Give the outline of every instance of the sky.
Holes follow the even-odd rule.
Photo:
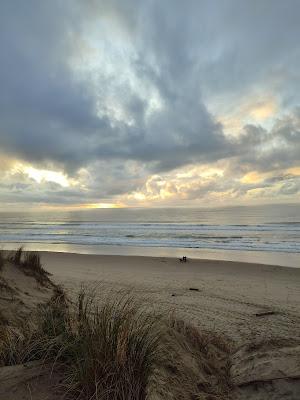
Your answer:
[[[128,207],[217,206],[300,202],[300,0],[188,0],[50,0],[2,0],[0,4],[0,209],[60,208],[65,209]]]

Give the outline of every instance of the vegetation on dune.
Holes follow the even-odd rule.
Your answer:
[[[8,324],[8,321],[6,317],[4,316],[2,311],[0,309],[0,341],[1,343],[1,339],[2,327]],[[0,360],[0,364],[1,366],[1,362]]]
[[[165,340],[165,349],[168,354],[174,356],[163,360],[164,378],[164,384],[158,385],[157,392],[161,398],[167,400],[176,398],[185,399],[208,399],[212,400],[223,399],[221,400],[229,399],[232,391],[232,383],[230,373],[231,364],[229,360],[232,349],[230,341],[226,338],[213,332],[204,331],[182,320],[176,318],[172,315],[167,324],[167,330]],[[172,386],[172,391],[167,390]]]
[[[9,253],[8,257],[8,261],[9,261],[15,265],[20,266],[21,264],[22,257],[23,253],[23,247],[21,246],[16,250]]]
[[[75,302],[70,301],[61,287],[53,286],[54,294],[48,302],[40,306],[35,314],[17,329],[11,329],[6,321],[0,319],[0,366],[16,365],[38,360],[51,367],[51,372],[60,374],[60,389],[66,396],[74,399],[103,400],[143,400],[147,398],[159,398],[167,400],[177,398],[184,400],[205,399],[229,399],[231,388],[230,367],[229,360],[230,348],[227,339],[210,332],[204,332],[174,317],[162,316],[152,313],[139,301],[128,293],[113,294],[105,300],[98,300],[92,292],[83,289],[79,292]],[[10,262],[18,262],[18,267],[38,279],[49,279],[36,253],[25,253],[21,248],[9,256]]]
[[[3,252],[4,251],[0,251],[0,271],[2,270],[5,262],[5,258]]]
[[[115,297],[101,305],[83,291],[79,293],[76,306],[69,304],[63,292],[59,288],[50,302],[40,308],[37,324],[34,329],[27,324],[19,335],[14,335],[7,330],[0,338],[0,365],[12,365],[42,359],[46,362],[53,362],[56,368],[63,369],[64,373],[63,385],[66,392],[78,398],[91,399],[145,399],[148,384],[160,356],[160,331],[157,317],[143,312],[139,304],[129,296],[121,296]]]
[[[42,284],[49,280],[48,277],[50,274],[42,267],[39,254],[34,252],[26,252],[24,256],[24,259],[22,263],[21,262],[21,267],[26,271],[33,275],[38,281]]]
[[[17,266],[23,270],[25,274],[32,276],[42,285],[49,282],[49,273],[43,268],[41,263],[40,256],[37,252],[28,252],[23,250],[23,247],[21,247],[15,251],[9,253],[7,257],[8,261]]]
[[[71,362],[66,375],[66,383],[69,391],[78,394],[84,394],[84,398],[92,398],[99,392],[98,399],[146,399],[146,392],[150,378],[154,372],[155,366],[161,355],[160,342],[161,332],[159,328],[158,319],[153,315],[147,314],[135,300],[129,296],[115,297],[101,305],[88,296],[82,291],[78,296],[77,315],[77,327],[75,341],[71,349]]]
[[[62,289],[58,287],[50,301],[39,309],[35,323],[29,322],[18,333],[3,329],[0,338],[0,365],[13,365],[41,359],[46,364],[52,364],[52,370],[62,373],[61,389],[72,398],[103,400],[144,400],[151,391],[163,399],[172,399],[175,393],[178,398],[187,399],[206,398],[199,395],[206,394],[212,399],[226,399],[231,387],[228,363],[223,354],[229,354],[228,343],[221,337],[202,333],[197,329],[174,318],[167,320],[146,311],[138,301],[128,294],[112,295],[110,299],[101,303],[86,291],[80,291],[75,304],[69,301]]]

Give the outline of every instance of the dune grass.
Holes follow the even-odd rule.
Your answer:
[[[221,400],[229,399],[232,391],[232,383],[230,373],[231,364],[230,361],[230,354],[232,350],[230,341],[226,338],[214,332],[203,330],[173,316],[171,316],[167,324],[167,329],[165,347],[167,353],[174,356],[163,360],[164,378],[164,384],[159,386],[157,391],[162,399],[167,400],[175,398],[186,399],[202,399]],[[172,386],[172,391],[167,390]]]
[[[8,324],[8,320],[7,319],[4,315],[2,311],[0,309],[0,337],[1,335],[2,329],[3,329],[2,327],[6,326]]]
[[[20,332],[4,330],[0,334],[0,366],[20,364],[41,359],[46,365],[50,364],[53,371],[59,371],[62,377],[60,390],[68,397],[75,399],[102,400],[145,400],[151,393],[156,398],[170,400],[176,398],[191,400],[198,399],[230,399],[229,394],[232,387],[229,370],[228,357],[231,348],[223,337],[210,333],[202,332],[197,328],[173,317],[168,319],[148,312],[140,302],[129,294],[114,294],[105,301],[100,302],[89,292],[81,289],[74,304],[70,302],[61,288],[57,287],[53,296],[49,302],[41,306],[33,322],[27,321]]]
[[[9,253],[7,258],[9,262],[10,262],[23,270],[25,274],[32,276],[42,285],[49,283],[49,273],[43,268],[41,263],[40,256],[37,252],[32,252],[24,251],[22,246],[16,250]]]
[[[22,246],[17,249],[18,250],[12,251],[10,252],[8,256],[8,260],[15,265],[20,266],[21,264],[23,252],[23,248]]]
[[[95,397],[101,399],[145,399],[149,381],[154,371],[156,363],[160,357],[160,331],[157,318],[152,315],[145,313],[141,306],[130,296],[115,297],[101,305],[81,292],[78,299],[77,326],[77,333],[74,344],[70,348],[72,362],[69,366],[66,376],[66,384],[69,391],[78,395],[83,395],[85,399]]]
[[[5,259],[3,251],[1,249],[0,254],[0,273],[3,268],[5,263]]]
[[[160,331],[157,317],[144,312],[140,304],[128,295],[118,296],[111,299],[102,304],[97,302],[84,291],[80,292],[75,306],[69,306],[62,291],[58,290],[50,301],[39,310],[38,324],[34,329],[26,327],[22,330],[22,334],[17,336],[7,331],[0,340],[0,359],[2,365],[10,365],[43,359],[47,363],[51,362],[55,368],[63,369],[63,378],[62,385],[65,392],[75,398],[110,400],[126,399],[145,399],[149,380],[153,376],[155,367],[161,355],[160,348]]]
[[[44,282],[49,280],[48,277],[50,274],[43,268],[41,263],[39,254],[35,252],[25,252],[23,261],[21,265],[25,270],[30,272],[40,283],[44,283]]]

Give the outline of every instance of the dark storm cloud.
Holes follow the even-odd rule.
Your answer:
[[[269,171],[281,168],[286,168],[299,165],[300,155],[300,106],[289,115],[277,120],[270,131],[258,126],[248,125],[244,127],[244,130],[238,140],[233,143],[232,147],[236,149],[236,153],[240,164],[248,164],[253,169],[265,171]]]
[[[80,29],[81,21],[76,9],[72,10],[69,3],[17,2],[1,3],[1,44],[2,59],[0,80],[1,122],[1,147],[6,150],[30,161],[56,161],[64,164],[67,170],[84,165],[94,159],[109,158],[133,159],[152,162],[155,169],[169,169],[197,159],[215,157],[224,151],[226,144],[221,130],[207,111],[201,100],[200,89],[195,80],[188,54],[185,54],[190,37],[187,31],[178,45],[181,36],[178,27],[180,15],[174,14],[175,20],[169,22],[167,16],[159,18],[159,10],[155,6],[149,18],[149,26],[142,36],[139,46],[139,59],[136,65],[136,72],[146,71],[145,79],[156,85],[164,103],[163,109],[153,114],[147,122],[145,117],[146,103],[129,91],[128,110],[136,122],[134,126],[129,126],[124,123],[112,124],[108,117],[100,117],[96,115],[96,105],[97,99],[86,82],[76,80],[70,69],[68,56],[72,55]],[[164,45],[155,49],[151,36],[156,30],[161,34]],[[161,62],[158,73],[154,74],[153,66],[147,63],[147,54],[155,56],[157,62]],[[170,25],[170,31],[166,29],[165,24]],[[145,64],[141,61],[145,53]]]
[[[71,10],[64,7],[65,2],[14,1],[10,2],[1,2],[0,23],[0,45],[1,51],[0,84],[1,89],[0,100],[0,144],[3,149],[21,156],[31,161],[40,160],[56,160],[66,162],[80,162],[84,157],[78,151],[80,146],[87,136],[97,129],[101,129],[105,132],[106,121],[96,118],[94,101],[83,84],[76,83],[72,78],[67,57],[72,51],[72,45],[68,37],[69,29],[75,31]]]
[[[279,85],[282,94],[289,95],[288,90],[295,91],[295,73],[299,73],[297,66],[299,62],[300,56],[298,41],[300,30],[298,22],[300,14],[300,3],[296,0],[290,0],[283,2],[278,0],[272,1],[265,0],[243,1],[234,1],[212,3],[210,8],[214,8],[214,20],[208,22],[210,28],[208,32],[211,36],[207,43],[211,45],[211,50],[215,57],[209,57],[203,65],[204,84],[210,90],[231,94],[237,92],[247,92],[254,85],[262,85],[266,83],[274,86]]]
[[[0,147],[2,151],[34,163],[58,165],[73,176],[81,166],[90,168],[93,177],[89,187],[92,193],[97,193],[97,185],[102,187],[101,194],[110,196],[132,190],[141,185],[148,172],[161,172],[195,162],[209,162],[228,157],[235,157],[240,165],[247,164],[251,168],[264,170],[295,165],[299,159],[299,108],[290,117],[282,118],[270,131],[258,126],[248,125],[239,139],[229,139],[224,135],[222,127],[208,110],[206,95],[216,96],[228,93],[237,97],[254,86],[267,85],[279,87],[285,106],[299,102],[294,93],[298,83],[300,55],[298,42],[300,34],[300,1],[255,0],[250,2],[234,0],[224,2],[200,1],[120,1],[62,1],[41,2],[37,0],[19,1],[1,1],[0,8]],[[149,114],[149,99],[126,84],[118,99],[132,123],[98,111],[106,107],[106,99],[119,84],[118,75],[110,81],[102,75],[101,66],[97,73],[98,79],[92,81],[88,75],[82,76],[71,65],[80,48],[80,44],[90,23],[101,24],[102,19],[108,20],[112,31],[117,28],[127,33],[124,37],[134,49],[135,56],[130,59],[131,72],[140,82],[144,82],[157,91],[161,106]],[[125,165],[130,160],[139,161],[142,172],[138,177]],[[106,168],[94,168],[100,162],[106,163]]]
[[[288,0],[284,2],[277,0],[255,0],[251,1],[229,0],[225,2],[192,0],[187,3],[180,1],[148,1],[140,2],[138,22],[134,23],[141,39],[137,41],[143,49],[147,49],[148,60],[154,58],[161,77],[160,87],[174,86],[174,77],[179,91],[182,84],[190,78],[195,89],[199,88],[213,95],[238,95],[242,92],[246,93],[256,85],[272,84],[279,87],[285,96],[285,101],[295,96],[295,85],[299,87],[299,72],[300,50],[298,44],[300,29],[298,21],[300,16],[300,4],[298,0]],[[141,58],[144,65],[145,55],[142,50]],[[129,21],[129,15],[124,12],[123,17]],[[129,0],[124,3],[133,3]]]

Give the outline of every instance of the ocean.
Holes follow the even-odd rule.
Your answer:
[[[212,208],[124,209],[95,209],[64,212],[60,211],[34,212],[0,212],[0,247],[7,249],[23,245],[28,249],[100,254],[122,254],[172,256],[186,255],[198,258],[217,258],[231,260],[250,261],[300,267],[300,204],[282,205],[246,206],[219,208]]]

